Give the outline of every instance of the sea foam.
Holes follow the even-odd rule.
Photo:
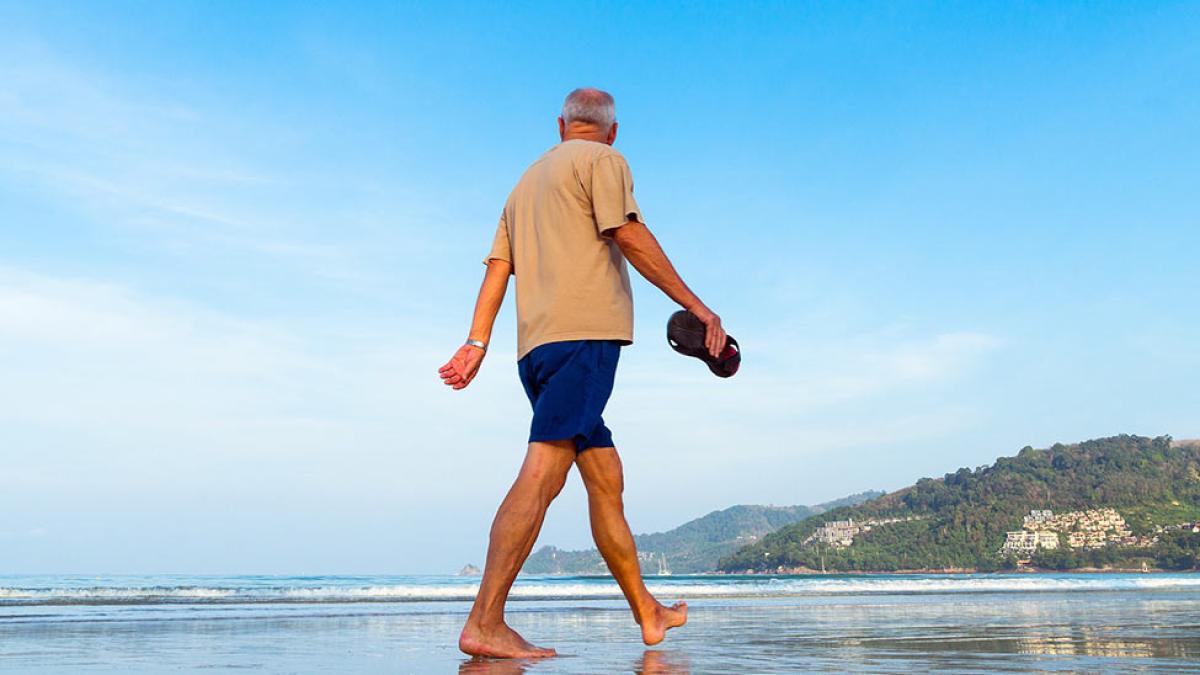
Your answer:
[[[653,593],[665,599],[775,597],[779,598],[820,595],[1089,592],[1200,590],[1200,576],[1177,574],[1147,575],[1128,574],[1010,575],[927,575],[797,576],[765,577],[730,576],[650,577],[647,585]],[[362,583],[363,578],[322,577],[324,583],[268,584],[263,577],[247,578],[243,584],[235,577],[225,577],[212,584],[149,585],[113,583],[85,586],[76,583],[60,585],[0,585],[0,605],[197,604],[422,602],[471,601],[479,588],[477,582],[458,578],[411,578],[417,583]],[[621,598],[620,588],[610,579],[602,577],[522,577],[512,589],[512,600],[556,601]]]

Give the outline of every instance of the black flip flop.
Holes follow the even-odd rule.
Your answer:
[[[667,327],[667,339],[669,344],[676,352],[699,359],[705,362],[713,373],[719,377],[728,378],[735,374],[740,366],[741,356],[737,341],[731,336],[727,336],[726,342],[719,357],[714,358],[705,346],[706,327],[692,312],[681,310],[671,315]]]

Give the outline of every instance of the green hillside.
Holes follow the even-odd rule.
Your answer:
[[[1131,533],[1093,548],[1071,546],[1065,533],[1057,536],[1062,545],[1056,550],[1037,549],[1030,557],[1035,566],[1063,569],[1108,566],[1195,569],[1200,548],[1200,534],[1179,528],[1180,523],[1200,520],[1200,443],[1172,441],[1168,436],[1149,438],[1124,435],[1037,450],[1027,446],[1014,457],[1002,457],[990,466],[960,469],[937,479],[926,478],[909,487],[858,505],[840,508],[785,527],[719,561],[723,571],[765,571],[802,568],[836,570],[886,571],[920,569],[994,569],[1015,564],[1016,555],[1000,552],[1008,531],[1022,531],[1023,518],[1033,510],[1047,509],[1069,514],[1112,507],[1123,517]],[[858,525],[873,524],[870,530],[856,535],[848,546],[819,539],[836,529],[817,530],[826,522],[852,520]]]
[[[635,536],[643,571],[650,574],[668,572],[677,574],[713,571],[719,559],[779,528],[831,509],[861,503],[884,493],[869,491],[830,502],[813,506],[789,506],[785,507],[740,505],[712,512],[669,531]],[[569,551],[546,545],[532,554],[522,569],[526,574],[608,574],[608,569],[596,549]]]

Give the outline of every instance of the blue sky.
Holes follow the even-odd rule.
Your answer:
[[[635,346],[626,350],[607,417],[626,462],[628,515],[635,531],[656,531],[732,503],[810,504],[869,488],[891,489],[1033,446],[1125,433],[1200,437],[1196,250],[1200,250],[1200,9],[1193,3],[691,3],[353,4],[207,3],[0,3],[0,567],[9,572],[444,572],[481,559],[490,518],[522,458],[529,414],[516,376],[513,304],[505,305],[483,373],[466,393],[443,390],[434,371],[464,338],[485,252],[505,195],[526,165],[557,140],[554,120],[563,95],[575,86],[602,86],[617,96],[620,149],[630,161],[645,217],[692,287],[721,314],[747,354],[742,373],[724,382],[667,349],[661,332],[672,305],[638,279]],[[583,491],[574,477],[548,517],[542,543],[588,545]]]

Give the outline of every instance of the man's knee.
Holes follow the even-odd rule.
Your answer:
[[[554,500],[561,492],[565,485],[569,468],[567,470],[563,470],[556,476],[548,476],[544,485],[544,498],[547,504]]]
[[[585,477],[585,486],[590,498],[618,501],[621,499],[624,487],[623,478],[623,473],[619,465],[600,471],[592,471]]]
[[[569,466],[565,470],[557,467],[539,467],[525,473],[524,477],[530,486],[544,503],[548,504],[556,498],[565,485]]]
[[[564,486],[574,458],[574,445],[571,441],[552,442],[532,442],[518,480],[523,480],[529,488],[536,492],[537,496],[547,504],[559,494]]]

